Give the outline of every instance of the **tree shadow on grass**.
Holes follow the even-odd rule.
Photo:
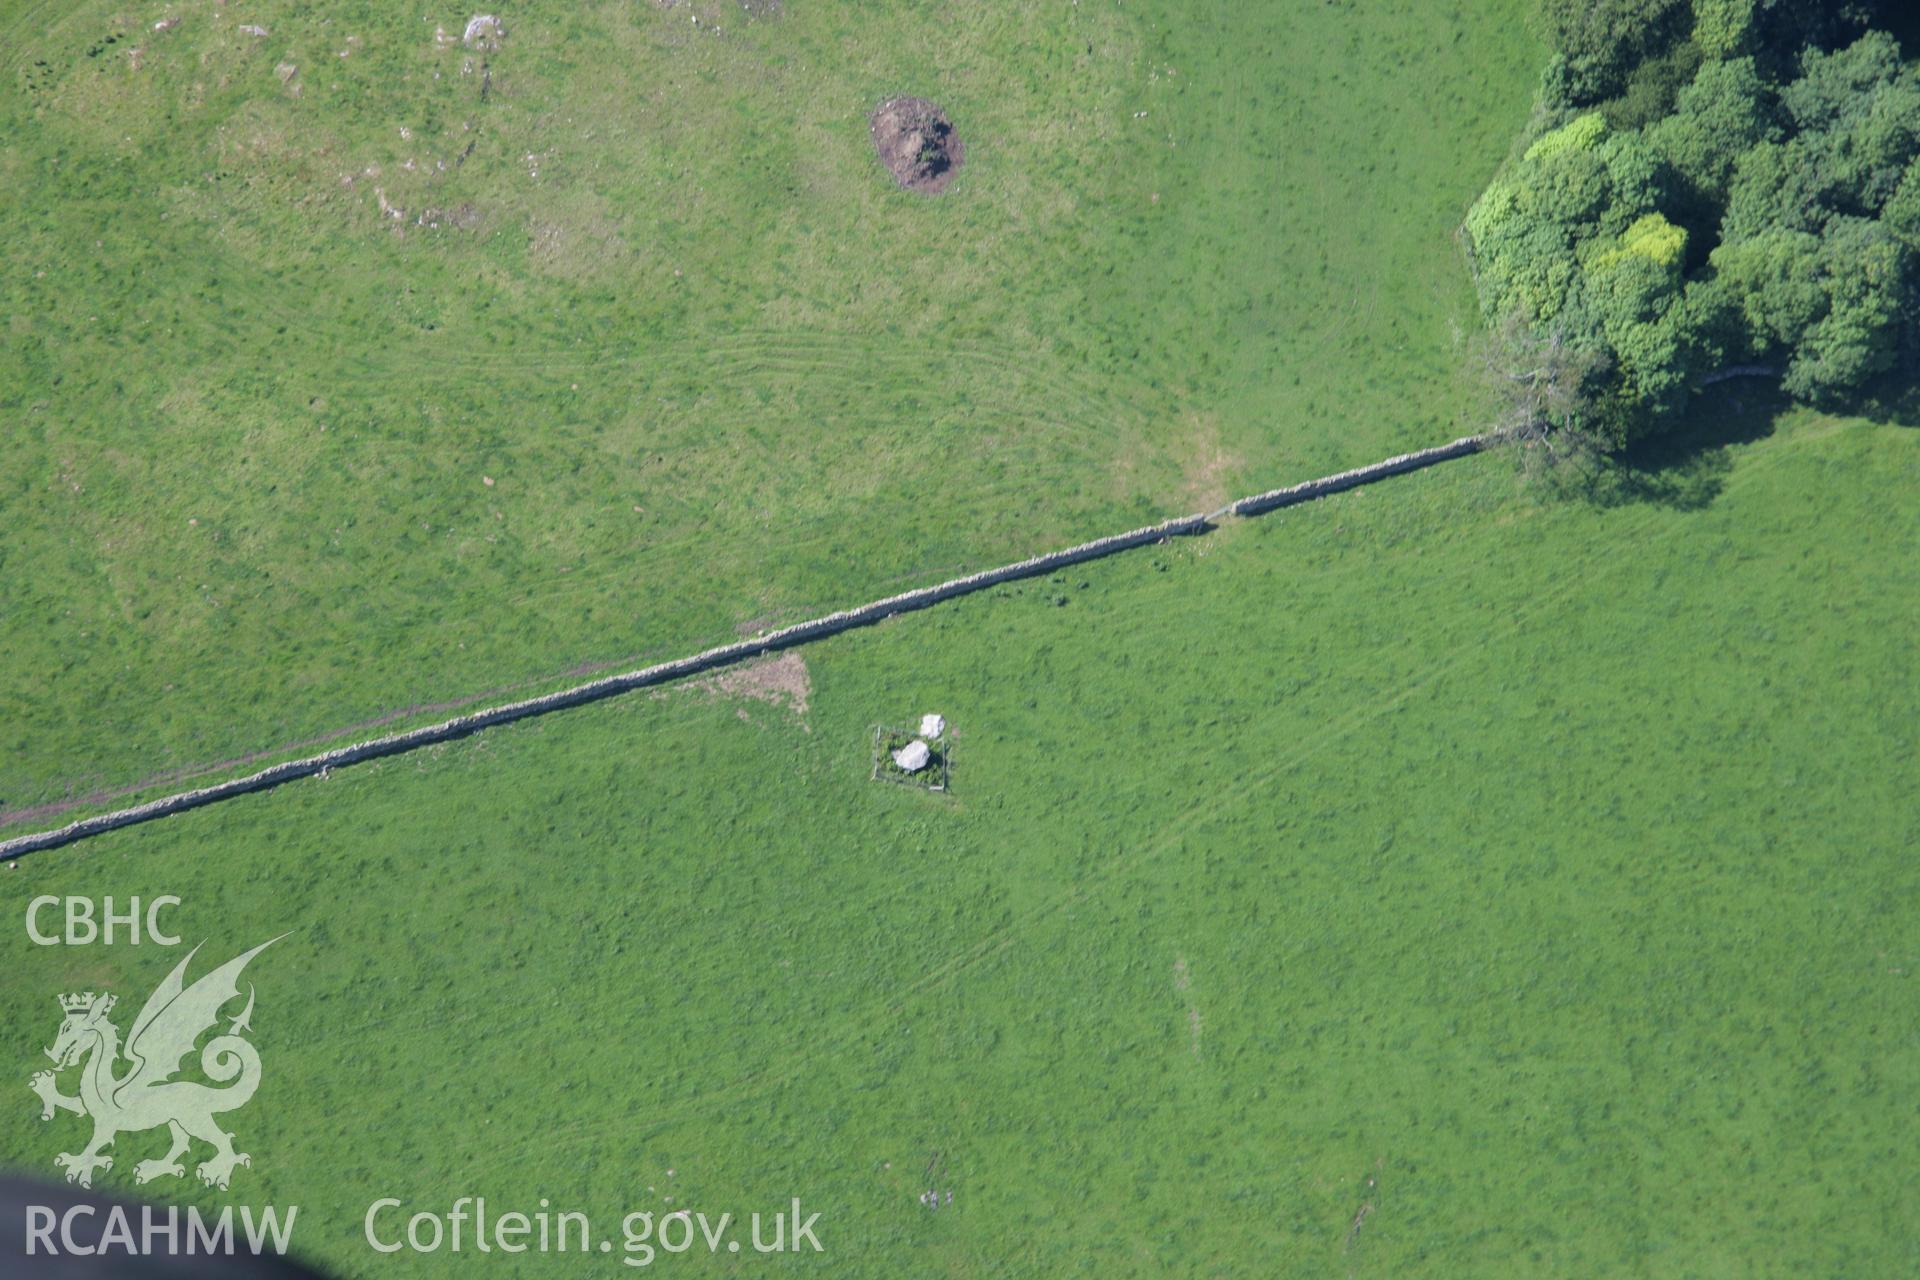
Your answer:
[[[1770,437],[1782,415],[1799,407],[1774,381],[1756,379],[1731,379],[1699,391],[1689,412],[1673,430],[1641,440],[1614,454],[1577,456],[1534,471],[1556,495],[1604,508],[1650,505],[1681,511],[1705,510],[1719,497],[1734,466],[1734,448]],[[1826,406],[1830,412],[1896,427],[1920,430],[1920,361],[1912,361],[1876,381],[1845,404]]]
[[[1797,406],[1773,381],[1739,378],[1704,389],[1675,430],[1637,442],[1618,453],[1573,469],[1558,485],[1574,496],[1604,508],[1646,504],[1684,511],[1703,510],[1717,500],[1734,465],[1733,448],[1770,437],[1780,416]],[[1845,405],[1831,406],[1832,411],[1882,424],[1911,428],[1920,427],[1920,379],[1904,369],[1883,377]]]
[[[1650,505],[1681,511],[1697,511],[1709,507],[1722,492],[1733,467],[1733,448],[1766,438],[1774,432],[1776,420],[1792,403],[1773,383],[1755,380],[1719,384],[1701,392],[1687,416],[1672,431],[1636,442],[1620,452],[1583,466],[1563,484],[1574,496],[1603,508]]]
[[[1890,377],[1874,387],[1857,403],[1848,407],[1847,411],[1877,424],[1920,429],[1920,374],[1903,377]]]

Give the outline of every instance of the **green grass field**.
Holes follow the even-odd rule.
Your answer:
[[[1458,350],[1476,315],[1453,231],[1524,118],[1540,52],[1521,24],[1524,2],[1237,5],[1199,16],[1171,3],[973,6],[795,1],[779,19],[748,19],[732,5],[595,4],[508,15],[504,46],[484,54],[458,45],[465,12],[238,1],[165,10],[99,4],[11,4],[0,17],[0,188],[4,188],[0,464],[0,652],[0,816],[369,725],[444,714],[444,703],[565,683],[586,667],[679,655],[736,633],[1460,434],[1482,420]],[[948,108],[969,148],[961,178],[937,201],[896,190],[870,152],[865,113],[894,92],[925,93]]]
[[[804,1199],[828,1253],[792,1266],[828,1275],[1896,1276],[1914,1260],[1920,1045],[1914,1038],[1916,599],[1920,439],[1907,427],[1756,413],[1744,443],[1708,449],[1602,501],[1544,501],[1492,455],[892,622],[804,649],[805,707],[751,698],[751,683],[635,696],[88,842],[1,871],[16,906],[32,894],[181,894],[180,928],[218,960],[286,928],[299,931],[254,963],[265,1086],[232,1124],[256,1159],[227,1196],[181,1192],[195,1203],[299,1204],[298,1245],[348,1275],[476,1275],[500,1259],[376,1256],[360,1241],[361,1214],[381,1195],[442,1213],[457,1195],[586,1210],[608,1229],[625,1210],[750,1211]],[[13,934],[0,1010],[21,1036],[53,1038],[56,991],[110,985],[131,1002],[161,978],[177,952],[28,947]],[[869,725],[945,712],[961,744],[948,797],[869,782]],[[37,1128],[22,1087],[0,1160],[43,1171],[82,1135],[76,1118]],[[931,1215],[915,1200],[936,1149],[956,1203]],[[662,1258],[691,1273],[779,1270],[768,1259]],[[582,1260],[558,1255],[502,1273],[578,1275]],[[155,1149],[129,1138],[108,1187]]]

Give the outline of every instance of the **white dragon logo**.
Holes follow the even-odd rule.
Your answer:
[[[238,978],[249,961],[281,938],[273,938],[187,985],[183,977],[199,946],[187,954],[145,1002],[122,1048],[118,1029],[108,1018],[116,997],[90,992],[59,997],[65,1017],[54,1045],[45,1052],[56,1066],[33,1075],[29,1085],[43,1102],[42,1120],[50,1120],[57,1109],[92,1117],[95,1127],[91,1141],[80,1153],[62,1153],[54,1160],[69,1182],[90,1188],[95,1169],[112,1169],[112,1158],[102,1153],[120,1133],[168,1126],[172,1144],[164,1158],[142,1160],[135,1168],[136,1183],[185,1174],[180,1159],[195,1138],[214,1146],[214,1156],[196,1168],[201,1182],[226,1190],[234,1167],[251,1163],[249,1155],[234,1150],[231,1136],[215,1122],[214,1115],[239,1108],[251,1099],[261,1079],[258,1051],[239,1034],[249,1028],[255,998],[249,983],[246,1008],[200,1050],[201,1072],[223,1087],[173,1079],[203,1033],[217,1025],[222,1007],[239,996]],[[60,1094],[55,1074],[83,1061],[77,1097]],[[122,1053],[131,1066],[122,1074],[115,1074]]]

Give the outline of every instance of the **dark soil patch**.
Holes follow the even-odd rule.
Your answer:
[[[927,194],[942,193],[964,162],[964,145],[943,111],[935,104],[923,98],[903,97],[886,100],[873,112],[869,128],[879,158],[901,186]]]

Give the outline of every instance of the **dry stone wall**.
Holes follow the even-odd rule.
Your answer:
[[[1394,457],[1371,465],[1242,499],[1214,512],[1180,517],[885,598],[683,658],[600,679],[549,694],[501,705],[442,722],[372,739],[264,768],[251,774],[0,842],[0,861],[67,845],[88,837],[321,774],[328,771],[453,740],[493,727],[704,673],[998,585],[1177,537],[1204,533],[1221,515],[1252,516],[1471,454],[1483,448],[1482,437],[1466,437],[1441,446]]]

